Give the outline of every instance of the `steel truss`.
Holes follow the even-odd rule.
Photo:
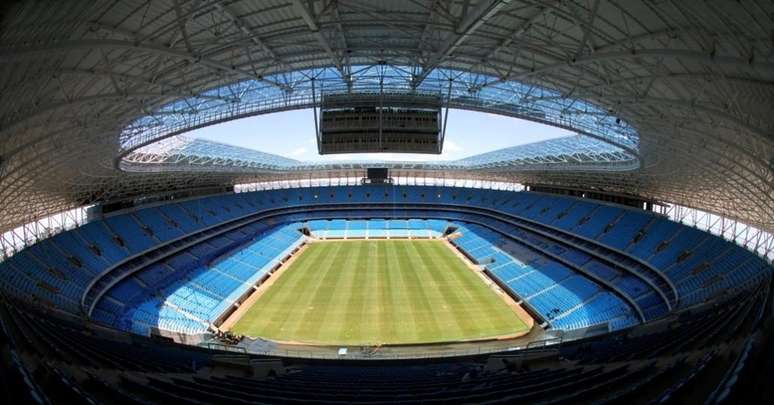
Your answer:
[[[638,152],[638,135],[632,127],[610,112],[590,103],[539,86],[513,81],[503,81],[495,77],[447,69],[437,68],[426,73],[421,83],[417,84],[409,66],[372,65],[352,66],[352,72],[343,78],[336,68],[314,69],[277,74],[260,80],[247,80],[212,89],[193,97],[184,98],[163,106],[146,116],[137,119],[123,130],[120,138],[123,151],[127,152],[167,137],[210,125],[244,117],[303,108],[318,108],[323,97],[327,94],[400,94],[437,94],[444,105],[453,108],[488,112],[534,121],[567,129],[609,142],[634,154]],[[273,84],[280,82],[284,85],[280,87]]]
[[[148,145],[126,155],[120,163],[121,170],[132,172],[186,171],[247,173],[266,172],[271,173],[324,171],[343,169],[364,169],[368,167],[381,166],[395,169],[410,168],[417,170],[429,170],[470,171],[503,168],[511,170],[565,170],[581,169],[593,171],[619,171],[634,170],[639,167],[635,156],[622,149],[605,142],[583,136],[571,136],[502,149],[457,160],[437,162],[374,162],[342,161],[331,163],[302,162],[280,156],[205,140],[176,136]]]
[[[206,173],[202,164],[157,166],[153,171],[122,171],[120,158],[142,144],[180,131],[248,114],[265,113],[314,104],[307,93],[312,81],[326,91],[368,91],[380,79],[405,92],[454,86],[449,97],[452,106],[516,116],[569,127],[634,150],[639,166],[633,170],[588,170],[578,165],[556,166],[496,164],[474,170],[399,168],[403,175],[570,186],[632,194],[693,208],[748,224],[769,233],[774,229],[774,62],[771,58],[774,4],[767,0],[730,1],[490,0],[360,0],[152,0],[69,0],[66,8],[33,1],[3,5],[0,31],[0,230],[7,231],[58,212],[90,204],[176,190],[187,190],[255,182],[334,177],[357,171],[345,166],[314,171],[226,170],[227,161]]]

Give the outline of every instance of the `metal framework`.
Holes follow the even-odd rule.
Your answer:
[[[152,170],[126,171],[121,159],[145,144],[201,126],[244,116],[314,106],[320,99],[309,95],[313,84],[319,91],[361,92],[383,85],[408,93],[421,90],[436,91],[452,106],[513,116],[565,127],[620,147],[637,158],[638,167],[630,170],[589,170],[581,165],[549,166],[506,164],[494,157],[489,167],[471,170],[405,164],[394,168],[396,176],[475,179],[483,181],[570,186],[633,194],[700,210],[751,225],[769,234],[774,228],[774,63],[771,35],[774,30],[774,3],[768,0],[727,1],[579,0],[121,0],[69,0],[66,7],[43,1],[11,2],[0,7],[0,230],[6,231],[56,213],[93,203],[169,191],[258,182],[344,177],[357,171],[357,165],[280,172],[263,168],[236,170],[228,165],[158,165]]]
[[[381,64],[354,66],[352,73],[343,78],[335,68],[312,69],[276,75],[266,78],[269,82],[248,80],[209,90],[199,95],[172,102],[134,121],[121,132],[121,147],[127,152],[169,136],[225,121],[267,113],[320,106],[320,101],[328,94],[345,94],[356,100],[355,95],[375,95],[386,93],[394,96],[403,94],[408,101],[413,93],[420,97],[435,93],[441,100],[441,104],[452,108],[485,111],[543,123],[568,129],[609,142],[636,153],[638,148],[638,135],[632,127],[613,114],[590,103],[539,86],[513,81],[502,81],[496,77],[438,68],[426,73],[421,83],[416,83],[416,77],[407,66],[389,66]],[[278,87],[272,84],[283,80],[286,86]]]
[[[34,222],[23,225],[6,232],[0,233],[0,261],[4,260],[19,251],[39,241],[55,235],[61,232],[69,230],[83,225],[88,222],[88,207],[81,207],[46,217]]]
[[[131,172],[197,171],[205,173],[216,171],[220,172],[251,173],[258,171],[280,174],[291,172],[313,172],[347,169],[362,169],[375,166],[399,169],[408,167],[415,170],[460,172],[456,177],[482,172],[481,177],[486,179],[488,170],[500,169],[529,171],[542,170],[568,171],[575,169],[594,171],[621,171],[638,169],[638,162],[636,156],[620,148],[596,139],[578,135],[502,149],[457,160],[437,162],[375,162],[371,161],[303,162],[280,156],[206,140],[176,136],[148,145],[126,155],[120,162],[120,169]]]
[[[757,253],[771,261],[774,260],[774,233],[764,231],[755,227],[747,225],[741,222],[696,209],[670,204],[657,206],[656,211],[668,217],[672,220],[706,231],[724,238]]]

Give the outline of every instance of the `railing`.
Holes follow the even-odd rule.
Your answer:
[[[237,347],[244,348],[248,354],[304,359],[347,360],[400,360],[446,358],[457,357],[472,357],[497,353],[521,356],[526,356],[537,353],[558,352],[559,345],[567,340],[552,337],[548,339],[534,341],[524,345],[505,345],[477,344],[471,343],[472,347],[465,349],[444,349],[432,350],[407,349],[402,346],[367,346],[327,347],[314,350],[307,348],[291,349],[287,348],[259,349],[249,347],[260,339],[245,338]],[[346,351],[339,351],[346,348]]]
[[[12,256],[23,249],[40,241],[54,236],[62,232],[82,226],[88,222],[88,216],[87,211],[93,206],[84,206],[45,217],[0,234],[0,262]]]
[[[229,345],[221,343],[213,342],[207,342],[205,346],[206,347],[211,350],[218,350],[223,351],[234,352],[242,354],[246,354],[248,353],[247,349],[241,346]]]
[[[427,186],[450,187],[508,191],[523,191],[526,187],[521,183],[471,179],[447,178],[433,177],[399,176],[393,178],[393,186]],[[313,187],[359,186],[363,177],[362,172],[356,175],[337,177],[279,180],[235,185],[234,189],[236,193],[281,189],[289,189]]]
[[[714,234],[756,253],[770,262],[774,262],[774,233],[728,218],[697,209],[682,206],[675,204],[668,203],[655,207],[654,211],[666,216],[671,220]]]

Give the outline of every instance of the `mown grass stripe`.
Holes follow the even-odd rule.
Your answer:
[[[380,339],[380,343],[399,341],[398,331],[399,323],[395,320],[396,306],[395,297],[392,292],[397,288],[395,275],[389,272],[390,265],[387,253],[386,244],[376,244],[377,248],[377,265],[380,289],[380,304],[384,310],[381,318],[382,322],[379,328],[381,335],[375,339]]]
[[[281,327],[293,313],[293,292],[305,289],[308,284],[308,275],[301,272],[287,272],[268,290],[260,297],[261,307],[252,307],[235,326],[236,333],[241,333],[241,328],[252,330],[264,330],[273,335],[279,333]],[[302,268],[315,261],[326,251],[315,245],[309,245],[304,253],[296,259],[294,265]],[[260,308],[270,308],[273,310],[251,316],[247,316],[260,311]]]
[[[442,275],[446,268],[442,263],[437,263],[427,260],[425,247],[418,249],[416,244],[411,244],[410,249],[416,259],[415,262],[422,263],[423,267],[427,269],[424,273],[424,278],[421,285],[433,286],[437,296],[434,311],[434,315],[443,330],[445,335],[453,337],[465,335],[465,328],[461,321],[459,313],[453,312],[453,309],[459,308],[459,302],[452,302],[451,297],[447,290],[448,289],[458,288],[454,285],[450,285]]]
[[[359,290],[363,298],[363,303],[360,307],[360,317],[361,333],[359,339],[371,345],[375,345],[381,343],[379,340],[383,335],[382,321],[384,308],[381,302],[381,296],[382,292],[380,284],[382,277],[378,272],[376,255],[377,251],[377,244],[370,243],[365,245],[362,251],[365,256],[365,262],[361,271],[365,274],[362,286]]]
[[[394,246],[397,246],[396,253],[399,253],[402,261],[400,269],[404,269],[404,278],[411,289],[413,300],[415,319],[420,324],[417,330],[418,339],[433,339],[444,334],[438,324],[436,316],[436,309],[438,301],[431,302],[428,296],[434,291],[438,291],[437,287],[423,283],[422,279],[424,275],[432,270],[425,265],[420,265],[414,260],[409,260],[410,254],[408,248],[409,243],[399,243]]]
[[[445,272],[445,276],[449,278],[460,287],[455,289],[453,293],[466,303],[465,320],[480,336],[502,333],[496,322],[492,322],[492,315],[502,309],[509,310],[505,304],[492,294],[488,295],[480,294],[473,294],[472,291],[478,284],[484,282],[468,269],[463,268],[459,271],[453,271]],[[447,262],[449,262],[448,256],[443,254],[448,253],[447,247],[443,246],[436,246],[429,250],[429,254],[433,257],[439,258],[444,257]],[[450,262],[448,266],[453,266],[457,265],[464,266],[462,263],[458,262]]]
[[[341,280],[337,285],[332,302],[338,304],[334,309],[333,313],[336,317],[331,321],[340,323],[345,326],[340,329],[336,336],[344,341],[361,340],[362,331],[366,326],[361,323],[361,312],[364,305],[364,300],[363,287],[365,283],[365,279],[368,275],[364,268],[365,259],[364,252],[366,252],[364,243],[355,241],[355,245],[350,253],[348,260],[349,265],[341,269],[343,276]]]
[[[233,329],[237,333],[272,339],[340,345],[415,343],[480,338],[523,331],[527,328],[499,297],[440,241],[393,241],[349,241],[312,243],[290,266],[244,315]]]
[[[454,261],[450,261],[448,257],[429,254],[435,246],[431,245],[421,251],[420,255],[425,262],[430,263],[437,263],[433,276],[440,281],[438,283],[444,286],[444,300],[448,303],[449,311],[447,311],[447,316],[455,318],[457,323],[462,331],[460,336],[476,336],[479,327],[475,322],[475,317],[471,310],[471,305],[475,305],[475,299],[465,296],[463,291],[469,287],[456,278],[451,275],[461,272],[459,270],[470,271],[467,269],[454,266],[459,263],[459,258]]]
[[[262,302],[260,308],[264,308],[264,312],[277,313],[279,317],[271,317],[278,320],[267,327],[265,333],[269,336],[281,336],[294,332],[301,320],[301,314],[297,309],[306,303],[299,301],[298,297],[309,297],[308,291],[324,273],[322,267],[319,272],[293,272],[293,268],[307,268],[313,263],[325,263],[329,260],[330,252],[315,245],[310,245],[301,258],[292,264],[292,268],[286,269],[284,274],[276,281],[274,285],[259,298],[258,302]],[[282,292],[282,299],[277,303],[271,299],[275,291]],[[310,260],[301,260],[306,258],[306,254],[310,255]]]
[[[318,284],[310,286],[312,291],[305,291],[304,294],[309,297],[308,304],[306,308],[302,313],[301,321],[297,323],[295,330],[294,335],[308,336],[307,340],[310,340],[314,342],[323,341],[322,335],[331,329],[335,330],[340,327],[335,324],[327,322],[326,315],[330,306],[330,299],[332,295],[332,290],[342,275],[341,269],[348,257],[350,250],[342,245],[337,248],[331,256],[332,258],[325,268],[325,272]]]
[[[468,306],[471,321],[478,324],[482,336],[489,334],[503,334],[515,327],[520,330],[527,327],[502,300],[494,294],[472,294],[483,282],[478,275],[465,268],[465,264],[460,261],[455,261],[449,264],[459,266],[462,270],[445,273],[458,281],[462,288],[455,291],[463,294],[473,304]],[[448,246],[433,246],[429,253],[438,257],[448,257]],[[490,329],[483,328],[484,324],[488,324]]]
[[[420,339],[418,328],[422,325],[415,310],[416,304],[412,293],[404,275],[404,269],[400,260],[397,255],[395,247],[393,243],[386,243],[387,266],[386,271],[390,280],[391,286],[390,294],[393,297],[391,311],[394,315],[393,317],[394,321],[397,325],[396,332],[397,338],[403,341],[410,342],[414,342]]]

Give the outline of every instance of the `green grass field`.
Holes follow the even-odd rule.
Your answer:
[[[440,342],[484,338],[526,332],[528,327],[504,301],[499,297],[441,241],[380,240],[376,241],[313,242],[258,299],[232,329],[235,333],[277,340],[319,344],[364,345]]]

